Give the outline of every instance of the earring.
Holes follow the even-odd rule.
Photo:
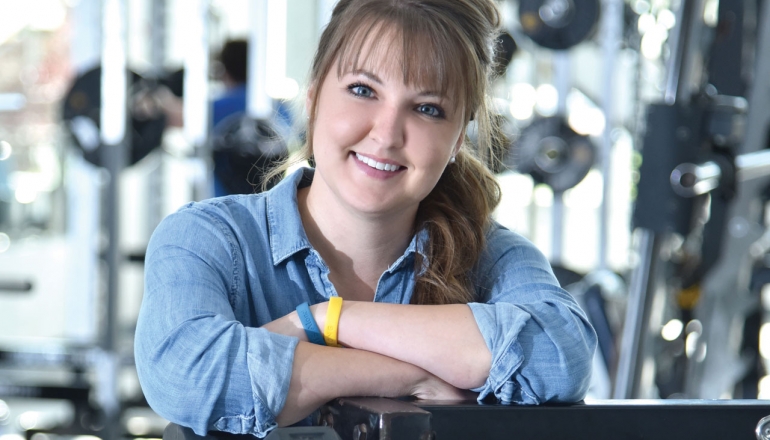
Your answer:
[[[453,154],[450,158],[449,163],[455,163],[456,159],[454,155]]]

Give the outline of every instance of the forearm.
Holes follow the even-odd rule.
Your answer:
[[[324,347],[300,341],[295,351],[290,384],[284,407],[276,419],[280,426],[285,426],[301,420],[323,404],[337,397],[348,396],[370,396],[393,397],[415,395],[421,384],[430,378],[430,374],[414,365],[375,353],[361,350]]]
[[[435,306],[391,304],[345,301],[340,319],[338,341],[346,346],[378,353],[420,367],[459,388],[469,389],[481,386],[488,376],[492,356],[480,332],[470,308],[466,305],[439,305]],[[325,323],[326,302],[315,306],[314,315],[322,329]]]

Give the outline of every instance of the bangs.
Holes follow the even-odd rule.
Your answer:
[[[475,73],[472,68],[473,63],[464,62],[470,54],[466,52],[464,42],[445,37],[457,33],[447,32],[443,24],[420,14],[407,14],[405,10],[395,8],[385,12],[385,16],[363,18],[341,43],[339,47],[336,70],[338,77],[350,72],[362,70],[373,72],[383,68],[390,69],[401,69],[404,83],[449,99],[459,108],[474,104],[472,96],[473,90],[467,85],[474,84]],[[446,38],[437,38],[440,34]]]

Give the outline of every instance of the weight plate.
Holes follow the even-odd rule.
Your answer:
[[[285,124],[269,120],[253,119],[243,114],[233,114],[219,123],[212,139],[215,165],[214,170],[215,175],[230,194],[249,194],[261,191],[264,179],[269,172],[282,161],[288,157],[287,136]],[[268,187],[272,186],[278,182],[271,181]]]
[[[594,164],[596,159],[596,148],[587,136],[579,135],[570,128],[562,117],[550,117],[537,119],[524,129],[519,137],[513,144],[504,158],[507,167],[523,174],[530,174],[537,183],[543,183],[551,187],[554,192],[562,192],[575,186],[583,180]]]
[[[520,0],[519,7],[519,19],[523,33],[540,46],[555,50],[565,50],[575,46],[589,37],[593,32],[598,22],[600,7],[599,0]]]
[[[85,159],[94,165],[102,166],[100,129],[101,105],[101,67],[99,66],[84,73],[76,78],[64,99],[62,117],[76,147],[82,151]],[[166,124],[166,117],[154,95],[155,85],[136,73],[129,71],[130,84],[127,103],[129,118],[128,130],[131,140],[128,161],[129,165],[135,164],[160,145]]]

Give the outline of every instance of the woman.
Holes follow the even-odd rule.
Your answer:
[[[491,221],[490,214],[499,201],[499,188],[481,160],[492,141],[485,96],[499,16],[492,0],[340,0],[322,37],[312,70],[307,102],[309,136],[303,155],[314,158],[316,166],[293,173],[273,189],[260,195],[233,196],[190,204],[166,219],[154,234],[148,250],[145,296],[136,333],[137,370],[148,402],[161,415],[200,434],[213,430],[264,436],[275,427],[299,422],[331,398],[342,396],[412,396],[435,399],[496,398],[502,402],[527,404],[580,400],[586,392],[596,337],[574,300],[559,287],[545,258],[526,240]],[[480,128],[476,147],[465,145],[465,129],[473,118]],[[321,328],[328,343],[344,345],[346,349],[320,345]]]

